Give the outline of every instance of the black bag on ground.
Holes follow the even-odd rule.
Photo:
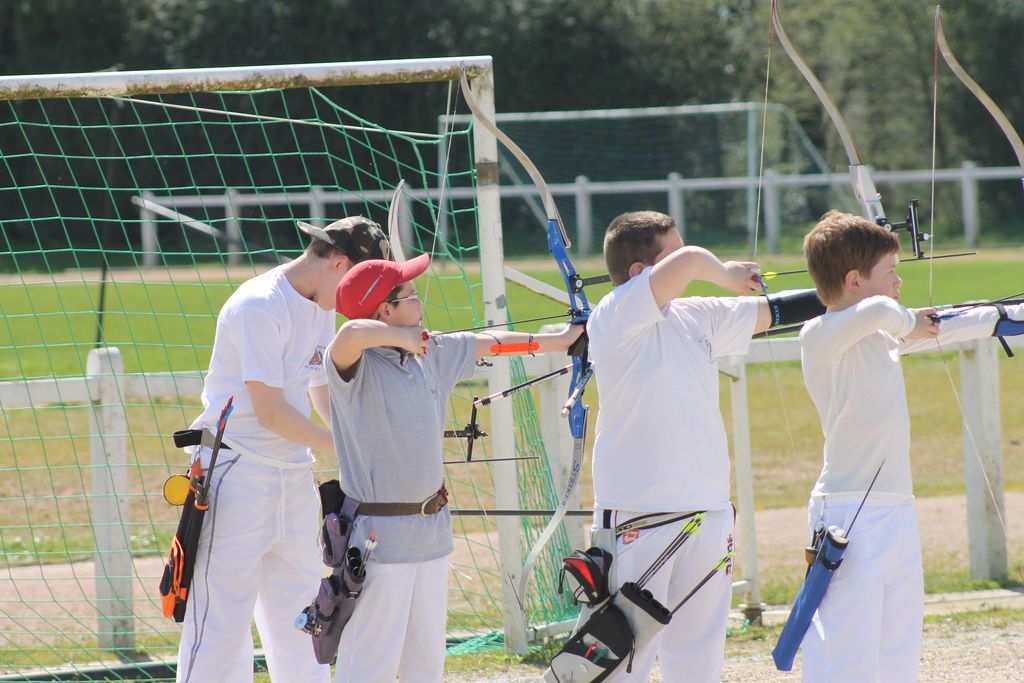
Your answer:
[[[569,639],[563,647],[551,660],[544,676],[546,683],[596,683],[605,679],[626,661],[626,672],[630,671],[635,650],[646,643],[672,619],[669,611],[655,599],[649,591],[640,588],[634,583],[626,583],[608,602],[598,609]]]

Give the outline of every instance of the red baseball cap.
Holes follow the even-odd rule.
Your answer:
[[[394,288],[419,276],[428,268],[430,261],[430,254],[423,254],[402,263],[391,261],[373,259],[364,261],[354,266],[343,276],[336,289],[336,310],[350,319],[365,319],[371,317],[379,305],[385,301]]]

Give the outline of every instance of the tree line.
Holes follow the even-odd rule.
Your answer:
[[[632,107],[764,100],[768,58],[769,1],[765,0],[512,0],[498,3],[475,0],[437,0],[399,3],[376,0],[69,0],[0,0],[0,72],[6,74],[85,72],[111,68],[150,69],[319,62],[493,54],[498,112]],[[931,164],[934,3],[930,0],[784,0],[779,7],[791,39],[825,85],[849,123],[866,162],[878,169],[924,168]],[[1020,129],[1024,127],[1024,94],[1017,84],[1024,59],[1024,4],[1016,0],[967,0],[943,9],[945,32],[960,61]],[[941,167],[970,159],[982,165],[1015,165],[1009,144],[981,106],[939,62],[937,165]],[[790,106],[833,169],[846,169],[846,156],[818,100],[776,42],[770,49],[769,100]],[[438,89],[395,86],[400,89],[353,88],[344,105],[360,115],[393,128],[433,130],[444,99]],[[1018,184],[984,186],[987,223],[1017,223],[1024,199]]]

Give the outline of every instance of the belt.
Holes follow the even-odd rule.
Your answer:
[[[655,528],[690,518],[699,513],[695,512],[651,513],[647,513],[634,517],[614,526],[617,537],[632,529],[644,529]],[[602,513],[602,521],[601,528],[608,529],[613,528],[612,520],[613,510],[605,509]]]
[[[419,515],[426,517],[440,512],[448,503],[448,493],[443,483],[438,491],[420,503],[392,503],[388,502],[378,503],[361,502],[357,509],[357,514],[371,516],[394,516]]]
[[[208,430],[204,429],[187,429],[175,431],[172,436],[174,443],[177,448],[183,448],[191,446],[203,446],[212,449],[216,437]],[[222,441],[221,446],[221,450],[232,450],[228,444]]]

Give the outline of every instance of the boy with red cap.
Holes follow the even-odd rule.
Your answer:
[[[506,331],[483,334],[459,333],[445,335],[443,345],[430,340],[422,325],[422,303],[411,281],[427,269],[430,257],[426,253],[404,263],[368,260],[351,269],[337,286],[337,310],[348,318],[327,350],[332,426],[343,492],[364,503],[382,504],[396,512],[356,516],[349,545],[362,548],[371,531],[380,539],[368,566],[361,596],[340,640],[335,680],[339,682],[394,681],[396,673],[403,682],[442,681],[447,610],[448,557],[453,550],[452,526],[444,484],[441,443],[447,402],[458,381],[472,377],[476,361],[491,354],[495,344],[535,341],[539,352],[565,352],[582,333],[582,326],[568,326],[562,333],[530,335]]]

